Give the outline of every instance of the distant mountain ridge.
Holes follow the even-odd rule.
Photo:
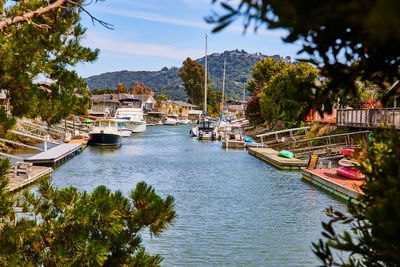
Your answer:
[[[271,57],[290,62],[292,58],[288,57],[283,58],[279,55],[268,56],[261,53],[248,53],[243,50],[233,50],[220,53],[215,53],[208,55],[208,72],[210,79],[211,86],[215,91],[222,90],[222,83],[224,59],[226,59],[226,81],[225,88],[229,99],[241,99],[243,96],[243,86],[250,77],[252,67],[261,59],[267,57]],[[142,82],[147,86],[153,89],[156,95],[161,94],[166,95],[169,99],[178,100],[183,100],[187,98],[179,76],[179,67],[165,67],[158,71],[128,71],[126,70],[113,72],[109,72],[89,77],[84,79],[91,90],[109,88],[116,88],[118,83],[122,83],[128,88],[136,81]],[[195,60],[204,66],[204,57]]]

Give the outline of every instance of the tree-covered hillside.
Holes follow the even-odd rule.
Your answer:
[[[160,94],[164,94],[170,99],[179,100],[183,100],[187,97],[179,77],[179,69],[176,67],[169,68],[165,67],[159,71],[122,71],[105,73],[98,75],[89,77],[85,79],[91,91],[96,88],[102,89],[107,88],[116,88],[118,83],[122,83],[128,88],[136,81],[142,82],[147,86],[153,89],[156,95]],[[267,56],[260,53],[250,54],[244,51],[235,50],[222,53],[215,53],[208,56],[208,72],[213,90],[222,90],[222,83],[224,59],[226,59],[226,84],[225,86],[229,99],[241,99],[243,96],[243,85],[249,79],[252,67],[262,58]],[[278,55],[272,57],[288,61],[290,61],[290,57],[283,58]],[[196,60],[198,62],[204,66],[204,57]]]

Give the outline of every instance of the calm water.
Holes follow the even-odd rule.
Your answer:
[[[346,210],[344,203],[309,184],[303,181],[299,172],[280,171],[250,155],[245,151],[228,151],[221,149],[221,142],[199,142],[189,137],[189,126],[169,127],[148,127],[147,133],[124,140],[120,148],[103,148],[89,147],[81,154],[57,169],[52,176],[55,185],[59,187],[72,186],[87,190],[103,184],[114,190],[120,190],[125,193],[133,189],[138,181],[144,181],[154,186],[157,192],[164,197],[169,194],[175,197],[178,217],[175,223],[159,238],[152,239],[144,233],[145,247],[150,253],[160,253],[164,257],[163,266],[307,266],[320,264],[311,251],[311,242],[316,241],[321,237],[321,220],[328,220],[322,211],[331,205],[342,212]]]

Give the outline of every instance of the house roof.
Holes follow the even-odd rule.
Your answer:
[[[172,101],[173,103],[179,105],[179,106],[188,107],[198,108],[200,106],[196,105],[193,105],[193,104],[182,101]]]
[[[153,96],[151,95],[138,94],[134,94],[133,97],[139,99],[143,102],[148,102],[149,100],[154,103],[156,102]]]
[[[392,96],[391,95],[399,94],[400,92],[400,83],[398,79],[396,82],[394,82],[392,86],[387,90],[386,95]]]
[[[128,98],[133,98],[132,95],[128,94],[104,94],[102,95],[92,95],[91,100],[94,101],[100,101],[113,102],[118,103],[119,101],[119,99]]]

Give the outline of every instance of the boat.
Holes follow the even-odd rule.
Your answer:
[[[225,131],[222,135],[221,139],[223,148],[244,148],[246,147],[246,143],[244,139],[243,132],[243,130],[239,127],[234,127],[229,131]]]
[[[286,158],[291,159],[295,156],[294,155],[291,151],[284,150],[282,150],[278,152],[278,156]]]
[[[116,121],[118,125],[118,129],[122,137],[130,137],[132,134],[132,129],[128,128],[126,125],[127,120],[121,119],[114,119],[114,121]]]
[[[345,159],[342,159],[338,161],[338,163],[340,166],[347,167],[352,167],[356,164],[353,161]]]
[[[88,144],[92,145],[107,146],[120,146],[122,137],[119,131],[117,122],[113,120],[105,119],[96,120],[90,130]]]
[[[337,173],[338,174],[347,178],[355,180],[359,180],[364,178],[364,175],[358,170],[353,168],[340,166],[336,171]]]
[[[146,131],[146,122],[144,119],[144,115],[143,110],[141,106],[142,101],[138,99],[124,98],[126,99],[120,99],[119,102],[118,107],[116,111],[115,118],[119,119],[123,119],[127,120],[125,125],[130,129],[131,129],[133,133],[140,133]]]
[[[195,137],[199,140],[217,140],[218,136],[217,130],[217,126],[216,122],[211,119],[207,119],[207,78],[208,80],[207,71],[207,36],[206,34],[206,38],[205,61],[205,76],[204,93],[204,97],[203,112],[202,119],[199,120],[197,124],[193,125],[191,131],[190,129],[190,134]]]
[[[178,122],[182,125],[186,125],[192,122],[187,118],[184,119],[182,119]]]
[[[340,148],[340,154],[344,155],[345,156],[353,157],[357,156],[355,154],[355,150],[352,148]],[[362,157],[362,153],[360,151],[358,154],[358,158],[361,158]]]
[[[178,116],[176,115],[170,114],[165,117],[164,125],[179,125],[179,123]]]
[[[216,124],[214,121],[208,120],[201,120],[192,131],[194,133],[198,140],[217,140],[218,138],[218,136],[216,128]]]

